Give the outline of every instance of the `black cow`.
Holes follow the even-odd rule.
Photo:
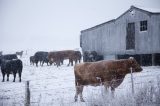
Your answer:
[[[48,56],[47,57],[43,59],[42,63],[42,67],[45,62],[48,66],[49,61]],[[51,63],[50,64],[51,66]]]
[[[83,61],[86,62],[92,62],[93,60],[93,55],[91,55],[89,51],[85,51],[83,54]]]
[[[0,58],[5,60],[9,60],[18,59],[17,55],[15,54],[5,54],[7,55],[2,55]]]
[[[47,66],[49,61],[48,60],[48,52],[41,51],[37,51],[39,52],[36,52],[34,56],[35,60],[36,66],[38,66],[38,62],[40,62],[40,65],[43,66],[44,62],[47,63]]]
[[[21,83],[21,75],[23,67],[23,64],[21,60],[20,59],[12,60],[6,60],[2,59],[0,60],[1,70],[3,78],[2,82],[6,81],[5,80],[5,74],[7,74],[7,81],[9,81],[9,74],[12,74],[12,72],[14,77],[13,82],[15,82],[16,74],[17,72],[19,75],[19,80]]]
[[[86,62],[93,62],[103,60],[103,56],[98,54],[96,51],[85,51],[83,55],[83,61]]]
[[[99,61],[104,60],[104,59],[103,55],[98,55],[95,57],[95,61]]]
[[[35,57],[34,56],[30,56],[30,65],[34,65],[35,61]]]

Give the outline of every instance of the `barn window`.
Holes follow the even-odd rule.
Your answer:
[[[143,21],[140,21],[140,31],[146,31],[147,29],[147,20]]]

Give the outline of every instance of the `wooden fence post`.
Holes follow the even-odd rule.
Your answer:
[[[30,106],[30,92],[29,85],[29,81],[27,81],[25,85],[25,106]]]
[[[132,89],[132,94],[134,94],[134,86],[133,75],[132,66],[130,69],[131,73],[131,77]]]

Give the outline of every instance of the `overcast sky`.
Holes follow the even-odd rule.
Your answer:
[[[79,41],[80,31],[94,26],[110,20],[116,18],[130,8],[131,5],[135,5],[144,7],[153,8],[160,8],[160,0],[0,0],[0,50],[24,50],[28,49],[45,50],[49,50],[72,49],[79,48]]]

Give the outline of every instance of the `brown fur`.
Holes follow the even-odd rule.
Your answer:
[[[106,60],[95,62],[89,62],[77,64],[74,68],[75,77],[76,93],[75,97],[75,101],[77,101],[78,95],[79,93],[82,101],[84,101],[82,96],[83,86],[86,85],[91,85],[96,86],[101,85],[105,85],[106,88],[111,87],[111,89],[112,91],[122,83],[124,78],[126,74],[130,73],[130,69],[131,67],[133,68],[133,72],[138,72],[142,71],[142,69],[138,64],[135,59],[131,58],[130,59],[116,60],[104,61]]]
[[[49,52],[48,55],[49,62],[52,64],[52,63],[56,63],[57,67],[60,66],[61,61],[63,61],[63,59],[60,52],[56,51],[54,52]]]
[[[60,66],[60,62],[64,63],[63,62],[64,59],[69,59],[69,64],[68,65],[71,63],[73,66],[73,61],[77,62],[79,60],[80,62],[81,57],[81,53],[79,51],[67,50],[62,50],[64,51],[59,51],[49,52],[48,56],[50,63],[56,62],[55,63],[58,65],[56,66]]]
[[[76,65],[78,61],[80,64],[81,58],[81,52],[79,51],[76,51],[72,52],[69,56],[69,62],[68,67],[71,63],[71,66],[73,66],[73,62],[74,60]]]

